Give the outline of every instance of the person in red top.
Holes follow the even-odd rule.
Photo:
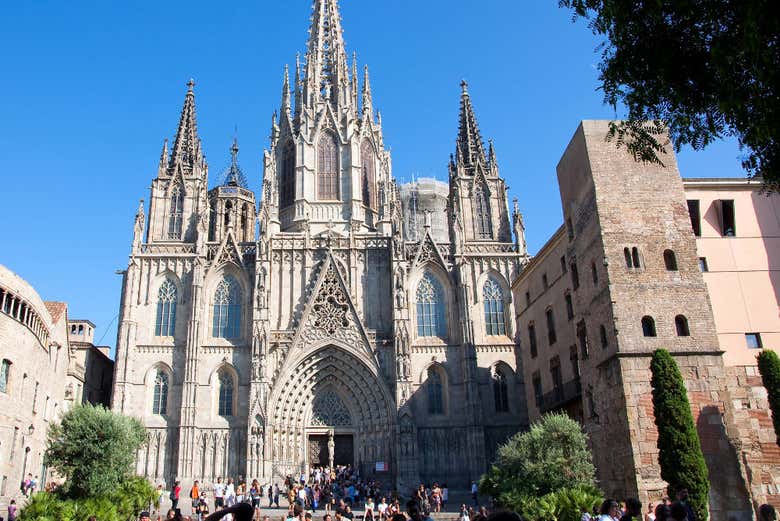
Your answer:
[[[175,481],[174,486],[173,486],[170,494],[170,498],[172,502],[171,510],[177,510],[180,496],[181,488],[179,481]]]

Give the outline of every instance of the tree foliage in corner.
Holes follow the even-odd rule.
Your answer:
[[[763,384],[767,391],[768,395],[769,405],[772,412],[773,423],[777,440],[777,444],[780,445],[780,358],[774,351],[768,350],[764,350],[757,356],[758,368],[761,375]]]
[[[659,463],[661,470],[661,476],[669,485],[669,496],[673,497],[679,488],[684,487],[688,489],[690,497],[690,503],[700,521],[706,521],[709,489],[708,473],[683,380],[677,364],[667,350],[659,349],[654,352],[650,366],[652,374],[651,382],[655,421],[658,432]]]
[[[592,489],[595,485],[595,468],[592,462],[592,456],[587,445],[587,437],[576,422],[564,414],[548,414],[532,426],[530,431],[516,434],[498,449],[496,460],[480,481],[480,491],[495,498],[500,505],[515,509],[525,498],[542,496],[572,487],[588,487]]]
[[[605,102],[615,108],[622,104],[628,111],[628,120],[611,125],[611,138],[617,137],[618,146],[625,145],[637,160],[663,164],[660,154],[665,153],[664,129],[667,128],[677,151],[685,144],[698,151],[720,137],[735,136],[746,153],[741,162],[749,175],[763,177],[766,188],[780,190],[780,4],[772,0],[639,0],[627,2],[623,0],[559,0],[559,6],[573,9],[574,17],[586,18],[594,35],[604,37],[599,72]]]
[[[137,450],[145,442],[145,429],[137,419],[115,413],[100,406],[80,405],[73,408],[63,415],[61,423],[53,425],[49,430],[44,461],[46,465],[55,469],[66,481],[63,486],[68,497],[76,498],[105,495],[117,489],[120,484],[132,475],[134,459]]]

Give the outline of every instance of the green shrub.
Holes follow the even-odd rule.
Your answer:
[[[52,426],[48,433],[44,463],[65,478],[64,491],[68,497],[74,498],[106,495],[117,488],[126,479],[131,476],[136,452],[145,440],[145,429],[137,419],[117,414],[100,406],[80,405],[74,407],[64,414],[60,423]]]
[[[20,512],[19,521],[85,521],[92,515],[96,516],[99,521],[130,521],[136,519],[139,512],[153,505],[159,506],[157,502],[157,495],[155,487],[142,477],[134,476],[129,478],[110,493],[87,497],[69,498],[64,491],[55,493],[41,492],[34,494],[28,503]]]
[[[593,486],[581,486],[579,487],[563,488],[540,497],[530,496],[515,497],[514,504],[505,506],[519,513],[525,521],[580,521],[583,509],[589,512],[602,501],[602,493]]]
[[[496,460],[480,481],[480,491],[493,497],[500,505],[512,508],[524,497],[540,497],[564,488],[586,486],[595,487],[595,469],[592,462],[592,457],[587,445],[587,437],[576,422],[564,414],[547,414],[527,432],[516,434],[498,449]]]
[[[688,488],[690,504],[700,521],[706,521],[708,516],[707,510],[709,486],[707,469],[683,380],[677,365],[668,350],[659,349],[654,352],[651,362],[652,381],[651,379],[655,421],[658,432],[659,463],[661,470],[661,476],[669,485],[668,493],[672,498],[680,487]]]
[[[776,442],[780,446],[780,358],[774,351],[768,350],[764,350],[757,356],[758,368],[762,377],[763,384],[767,391],[769,404],[772,414],[773,423],[776,436]]]

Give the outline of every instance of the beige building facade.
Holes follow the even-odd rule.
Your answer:
[[[0,360],[0,441],[0,504],[5,505],[10,498],[19,496],[21,481],[30,473],[36,478],[41,488],[50,474],[43,464],[43,455],[48,427],[68,405],[65,392],[69,359],[67,331],[67,312],[65,304],[60,302],[44,302],[32,286],[12,271],[0,264]]]
[[[70,319],[68,323],[68,336],[71,356],[68,371],[69,380],[66,389],[66,395],[76,403],[87,403],[109,407],[113,380],[113,371],[114,363],[110,356],[110,346],[94,346],[95,325],[89,320]]]

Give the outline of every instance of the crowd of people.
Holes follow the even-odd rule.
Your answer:
[[[677,491],[676,501],[672,501],[666,496],[657,504],[649,503],[645,512],[642,503],[635,498],[631,498],[622,503],[612,499],[606,499],[595,512],[582,511],[581,521],[699,521],[697,516],[689,500],[689,492],[686,488],[682,488]],[[777,516],[774,508],[770,505],[764,504],[759,509],[759,516],[758,521],[777,521]]]
[[[421,484],[403,500],[396,491],[384,488],[377,479],[363,479],[351,466],[338,466],[334,469],[315,467],[309,475],[289,476],[280,484],[228,479],[224,483],[220,477],[211,487],[212,502],[196,480],[189,492],[192,509],[192,516],[182,515],[179,505],[182,490],[178,481],[170,492],[172,507],[164,518],[158,511],[157,521],[216,521],[224,518],[228,521],[272,521],[268,515],[261,515],[261,507],[280,508],[280,497],[286,498],[287,509],[278,521],[313,521],[320,511],[324,521],[432,521],[431,515],[440,513],[449,500],[449,490],[446,483]],[[651,501],[644,510],[642,503],[636,499],[629,499],[624,502],[608,499],[592,512],[583,510],[580,521],[699,521],[689,499],[688,489],[681,488],[674,501],[664,498],[656,504]],[[523,521],[518,514],[499,510],[491,512],[484,506],[479,506],[477,484],[472,482],[471,492],[473,505],[461,504],[458,515],[453,514],[453,521]],[[767,504],[760,507],[758,521],[778,521],[775,509]],[[152,521],[149,512],[143,512],[140,521]],[[159,486],[160,500],[163,500],[163,488]]]
[[[379,480],[362,478],[351,465],[333,467],[314,467],[309,474],[289,475],[280,483],[252,481],[217,478],[210,487],[202,487],[199,481],[195,481],[188,492],[183,491],[180,482],[176,481],[170,491],[165,491],[163,485],[158,485],[158,500],[161,505],[167,494],[172,505],[164,518],[161,511],[156,512],[156,520],[186,521],[191,520],[203,521],[214,513],[242,504],[250,505],[253,512],[252,518],[256,521],[264,521],[260,513],[262,508],[280,508],[280,497],[286,499],[287,511],[282,520],[295,521],[299,509],[305,521],[320,511],[324,513],[323,521],[350,521],[356,518],[366,521],[391,521],[394,516],[402,515],[414,503],[414,509],[427,518],[432,513],[439,513],[449,500],[449,490],[446,483],[421,484],[412,494],[410,504],[404,504],[396,491],[385,488]],[[463,521],[474,519],[478,512],[463,505],[459,519]],[[180,507],[184,498],[189,499],[192,516],[183,516]],[[150,505],[148,512],[154,512]],[[476,506],[476,490],[474,500]]]

